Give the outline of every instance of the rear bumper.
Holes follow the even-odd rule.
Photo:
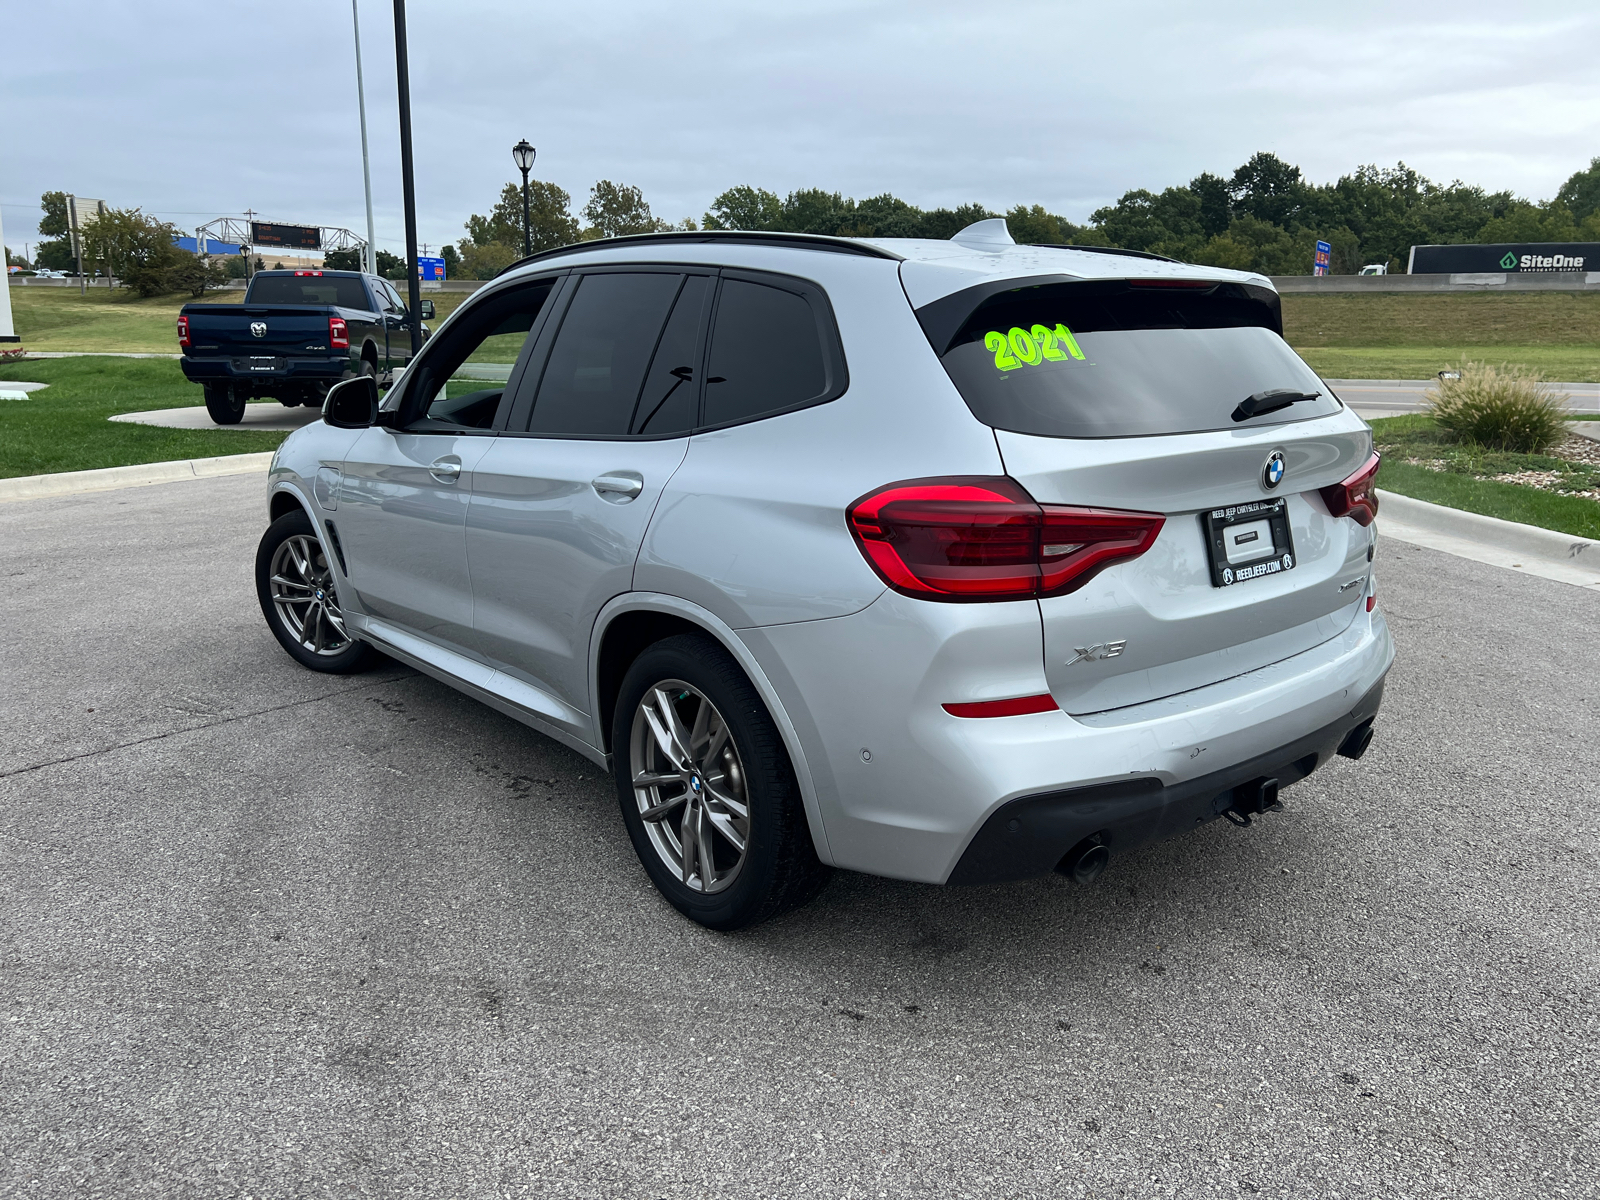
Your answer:
[[[349,368],[348,357],[280,358],[281,365],[269,370],[253,370],[242,364],[243,360],[230,357],[186,357],[180,359],[180,366],[187,380],[198,383],[245,383],[264,390],[277,386],[325,385],[337,382],[344,377]]]
[[[1184,833],[1219,817],[1234,801],[1235,789],[1268,778],[1285,787],[1299,781],[1332,758],[1353,731],[1371,723],[1379,710],[1384,684],[1380,681],[1340,718],[1307,735],[1267,753],[1182,783],[1166,784],[1154,776],[1017,798],[998,807],[978,830],[946,882],[953,884],[975,884],[1011,881],[1049,874],[1072,848],[1096,834],[1113,858],[1136,848]]]
[[[1310,650],[1198,689],[1129,707],[1074,716],[1059,710],[991,719],[962,719],[941,709],[947,699],[1027,696],[1045,691],[1038,610],[1034,604],[927,605],[890,593],[853,616],[738,631],[781,698],[815,788],[820,851],[833,866],[932,883],[1024,877],[1049,872],[1067,849],[1087,834],[1106,829],[1122,850],[1172,835],[1211,815],[1214,799],[1237,782],[1269,774],[1288,784],[1324,763],[1364,706],[1378,703],[1394,647],[1381,611],[1361,612],[1343,632]],[[1059,810],[1023,840],[1037,844],[1008,866],[984,830],[1008,830],[1014,812],[990,822],[1007,806],[1025,800],[1029,811]],[[1091,814],[1100,814],[1098,823],[1074,833]]]

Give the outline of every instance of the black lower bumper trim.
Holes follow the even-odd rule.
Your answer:
[[[1333,757],[1355,728],[1370,724],[1380,707],[1384,683],[1380,681],[1340,719],[1281,748],[1201,777],[1169,786],[1150,776],[1017,798],[999,807],[978,830],[947,881],[951,884],[975,884],[1011,881],[1047,875],[1070,849],[1097,833],[1113,857],[1147,844],[1184,833],[1219,816],[1233,806],[1235,788],[1265,779],[1274,779],[1281,788],[1299,781]]]

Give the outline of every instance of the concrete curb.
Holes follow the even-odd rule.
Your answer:
[[[1383,536],[1477,561],[1600,591],[1600,542],[1434,504],[1379,489],[1379,531]]]
[[[163,462],[81,471],[0,479],[0,502],[45,498],[188,480],[267,471],[274,452],[257,453]]]

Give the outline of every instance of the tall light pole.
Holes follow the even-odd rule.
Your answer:
[[[536,149],[523,138],[512,149],[514,160],[522,176],[523,224],[523,251],[524,257],[531,255],[531,235],[529,193],[529,173],[536,157]]]
[[[417,258],[417,239],[407,43],[404,0],[394,0],[394,9],[403,192],[411,342],[412,356],[421,349],[420,289]]]
[[[358,0],[352,0],[352,14],[355,38],[355,53],[363,162],[366,209],[367,243],[364,259],[368,274],[376,274],[372,193],[368,148],[368,139],[364,100],[364,89],[359,32]]]

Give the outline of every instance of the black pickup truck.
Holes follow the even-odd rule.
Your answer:
[[[251,280],[242,303],[185,305],[177,321],[183,374],[203,386],[208,413],[218,425],[238,424],[251,397],[271,397],[288,406],[321,404],[329,385],[362,373],[385,379],[410,360],[412,317],[396,289],[385,279],[364,273],[341,271],[258,271]],[[433,319],[433,302],[423,300],[417,320]]]

